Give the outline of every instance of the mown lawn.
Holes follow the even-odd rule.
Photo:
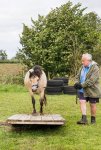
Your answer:
[[[21,128],[16,129],[6,126],[0,126],[0,150],[101,150],[101,103],[97,104],[97,122],[95,125],[91,125],[90,122],[90,117],[89,104],[87,104],[88,109],[87,113],[88,115],[89,125],[84,126],[80,126],[76,124],[76,122],[81,116],[79,106],[79,104],[76,105],[75,100],[75,96],[63,95],[58,95],[54,96],[50,95],[47,95],[48,103],[47,107],[43,108],[45,113],[57,114],[61,114],[66,120],[66,122],[64,126],[57,127],[47,126],[36,126],[32,128]],[[21,92],[22,91],[18,92],[0,92],[0,121],[4,121],[10,116],[14,114],[21,113],[31,113],[32,109],[31,101],[28,93],[23,91]],[[39,111],[39,100],[38,102],[39,97],[35,96],[37,100],[37,111]]]

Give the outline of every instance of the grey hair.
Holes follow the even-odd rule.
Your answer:
[[[86,53],[82,55],[82,58],[85,58],[91,61],[92,61],[92,55],[88,53]]]

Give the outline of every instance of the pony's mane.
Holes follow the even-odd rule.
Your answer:
[[[42,74],[42,70],[41,66],[37,65],[33,68],[33,70],[34,71],[30,72],[29,77],[30,78],[33,76],[38,76],[40,78]]]

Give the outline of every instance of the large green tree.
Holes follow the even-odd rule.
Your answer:
[[[19,55],[21,59],[28,67],[33,67],[36,63],[40,65],[45,69],[46,73],[51,75],[51,77],[57,75],[76,74],[80,61],[81,54],[84,52],[88,52],[93,53],[95,47],[99,39],[98,20],[99,20],[98,16],[94,13],[92,12],[84,15],[84,12],[85,8],[81,10],[81,4],[74,5],[70,2],[68,2],[60,7],[53,10],[45,17],[39,15],[38,20],[34,21],[32,18],[32,27],[29,27],[24,24],[23,26],[23,30],[22,34],[20,38],[20,42],[22,45],[22,49],[19,50]]]

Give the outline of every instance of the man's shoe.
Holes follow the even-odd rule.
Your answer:
[[[81,124],[84,125],[88,124],[87,118],[86,115],[82,115],[82,119],[79,121],[77,121],[77,124]]]
[[[95,116],[91,116],[91,124],[95,124],[96,123],[96,119]]]

